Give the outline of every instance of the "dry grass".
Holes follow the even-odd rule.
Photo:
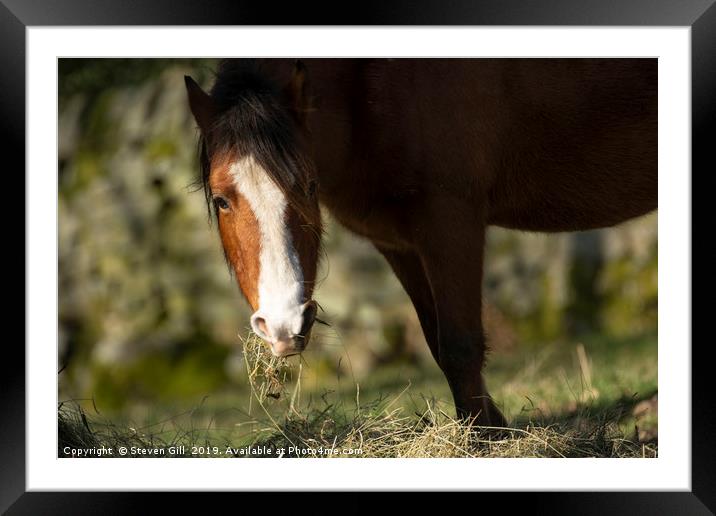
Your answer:
[[[162,433],[152,432],[145,428],[137,428],[118,425],[101,417],[99,413],[88,416],[78,403],[61,403],[58,409],[58,457],[66,457],[73,456],[72,452],[67,453],[65,449],[82,450],[90,450],[88,457],[128,457],[132,454],[125,455],[118,452],[121,447],[131,451],[132,447],[147,450],[163,450],[162,457],[192,457],[190,446],[208,446],[212,444],[207,438],[206,429],[196,428],[184,429],[176,427],[169,437]],[[91,455],[91,450],[101,450],[110,449],[109,453],[102,455]]]
[[[409,387],[397,396],[364,403],[360,401],[360,387],[356,385],[355,403],[331,402],[330,397],[324,397],[320,407],[302,406],[301,401],[301,361],[276,358],[258,338],[252,335],[242,340],[244,361],[252,396],[249,412],[257,426],[240,444],[255,451],[251,456],[321,457],[434,458],[463,457],[657,457],[657,446],[627,439],[619,427],[620,413],[591,412],[587,404],[568,419],[550,421],[544,417],[537,421],[527,420],[515,424],[515,428],[500,429],[484,427],[456,420],[447,413],[453,409],[435,401],[425,400],[423,411],[410,414],[398,403]],[[208,429],[178,428],[167,438],[167,433],[153,433],[146,429],[125,428],[93,416],[90,420],[78,405],[63,405],[58,411],[60,452],[67,445],[75,447],[124,446],[174,448],[175,452],[164,456],[192,456],[187,450],[194,446],[235,446],[232,442],[212,440]],[[587,358],[579,357],[584,364]]]
[[[449,415],[435,402],[426,401],[424,412],[408,416],[401,407],[394,407],[399,397],[361,405],[357,385],[355,407],[351,408],[326,402],[320,409],[300,410],[295,402],[300,396],[300,362],[297,371],[287,360],[275,358],[258,338],[250,336],[243,340],[244,356],[255,401],[271,421],[270,435],[256,439],[255,445],[284,451],[283,455],[301,457],[343,457],[347,456],[399,458],[408,457],[656,457],[656,445],[636,443],[624,438],[617,424],[617,414],[590,417],[586,408],[572,418],[571,423],[529,423],[523,428],[496,429],[459,421]],[[286,409],[280,422],[272,414],[277,403],[283,403]],[[294,392],[287,392],[285,386],[286,379],[298,374]]]

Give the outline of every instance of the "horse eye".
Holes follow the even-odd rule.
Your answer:
[[[225,198],[221,197],[215,197],[213,200],[215,205],[217,209],[221,210],[225,210],[229,209],[229,204],[227,200]]]

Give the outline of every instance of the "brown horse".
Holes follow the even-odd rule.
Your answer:
[[[369,239],[386,258],[412,300],[431,351],[449,383],[459,417],[473,417],[481,425],[503,426],[506,422],[488,394],[482,375],[486,347],[481,318],[481,291],[485,234],[487,225],[543,232],[575,231],[610,226],[657,208],[657,61],[653,59],[320,59],[302,61],[265,59],[222,61],[209,95],[187,76],[189,104],[201,131],[201,167],[207,200],[215,207],[225,255],[252,310],[251,327],[279,355],[291,355],[306,349],[317,308],[312,298],[321,236],[319,201],[348,229]]]

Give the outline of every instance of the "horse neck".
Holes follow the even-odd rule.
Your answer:
[[[359,60],[344,59],[310,60],[305,61],[310,73],[310,95],[315,104],[309,118],[313,155],[322,192],[337,202],[355,201],[362,196],[361,187],[366,185],[360,184],[350,177],[349,171],[354,142],[353,134],[355,102],[356,97],[360,96],[359,85],[361,81]]]

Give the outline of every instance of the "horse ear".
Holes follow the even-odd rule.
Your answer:
[[[309,108],[308,85],[307,71],[306,67],[302,61],[296,59],[290,81],[284,90],[289,106],[299,124],[304,124]]]
[[[184,76],[190,108],[195,119],[202,132],[206,135],[214,113],[214,106],[213,101],[209,95],[201,89],[201,87],[189,76]]]

